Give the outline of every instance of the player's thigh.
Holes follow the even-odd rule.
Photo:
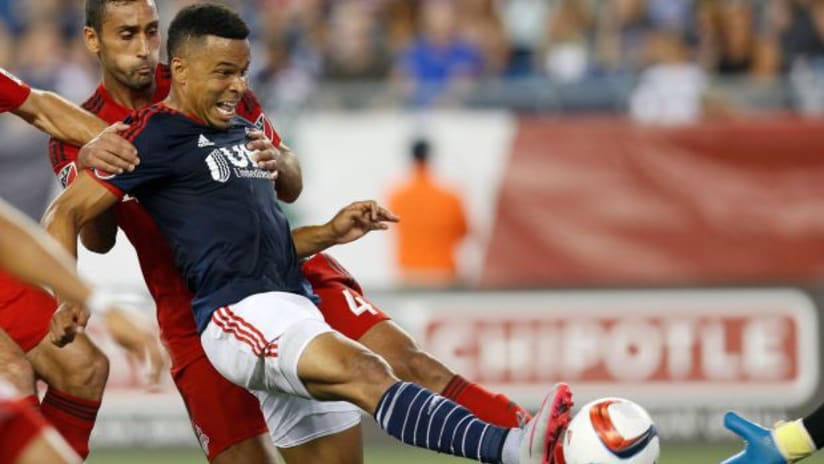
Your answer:
[[[333,331],[323,319],[315,305],[303,296],[280,291],[252,295],[235,304],[216,311],[201,336],[201,343],[207,356],[218,372],[235,384],[254,391],[281,392],[309,399],[336,400],[349,401],[372,412],[380,396],[396,379],[385,362],[361,345]]]
[[[4,330],[0,329],[0,377],[12,385],[21,392],[27,395],[34,394],[34,376],[33,369],[20,348]]]
[[[279,452],[286,464],[316,463],[333,464],[363,464],[362,428],[359,424],[340,432],[318,438],[297,446],[286,448],[279,448]]]
[[[233,384],[220,375],[213,367],[206,358],[202,357],[173,374],[173,378],[187,408],[195,434],[210,462],[218,464],[240,462],[255,464],[274,462],[274,449],[269,440],[267,427],[257,398],[246,390]]]
[[[391,320],[385,320],[371,327],[358,341],[372,351],[384,358],[398,377],[403,380],[417,383],[427,388],[438,392],[444,389],[454,374],[449,368],[421,348],[411,335]]]
[[[84,334],[78,334],[73,342],[61,348],[57,347],[47,338],[43,339],[36,347],[27,353],[27,357],[33,366],[37,376],[56,389],[85,398],[97,398],[101,396],[107,380],[109,371],[108,357]]]

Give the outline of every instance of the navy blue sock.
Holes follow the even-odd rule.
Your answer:
[[[375,417],[381,428],[404,443],[440,452],[493,464],[501,462],[503,445],[509,429],[500,427],[480,421],[468,410],[450,400],[414,384],[399,381],[388,389],[379,403]]]

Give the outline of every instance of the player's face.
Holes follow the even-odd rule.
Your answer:
[[[125,3],[114,2],[106,4],[99,34],[87,28],[86,34],[87,44],[92,51],[97,54],[105,71],[125,86],[133,90],[144,90],[151,87],[154,82],[154,73],[159,60],[160,42],[158,12],[153,0],[139,0]]]
[[[236,114],[237,106],[247,89],[246,73],[250,63],[250,46],[248,40],[229,39],[213,36],[208,36],[202,40],[189,45],[189,51],[183,61],[186,68],[184,75],[184,90],[187,107],[198,117],[212,126],[220,128],[228,128]]]

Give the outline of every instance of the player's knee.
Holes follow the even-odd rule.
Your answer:
[[[451,371],[449,370],[427,352],[418,349],[409,352],[405,358],[405,370],[408,377],[400,376],[404,380],[413,382],[432,390],[439,391],[447,384],[453,375]]]
[[[350,376],[353,382],[367,386],[372,385],[382,385],[392,380],[395,376],[388,363],[382,358],[376,354],[368,351],[363,351],[361,354],[351,359],[349,368]]]
[[[106,355],[96,349],[92,349],[87,353],[82,362],[66,373],[65,386],[67,393],[73,393],[81,396],[101,394],[108,379],[109,371],[109,361]]]
[[[30,394],[34,392],[34,371],[31,365],[24,357],[15,356],[8,359],[3,359],[2,367],[0,367],[0,376],[6,381],[11,384],[23,394]]]

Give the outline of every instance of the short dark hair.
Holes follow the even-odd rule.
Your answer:
[[[188,6],[179,11],[169,26],[167,42],[167,53],[170,60],[175,56],[182,44],[191,39],[210,35],[230,39],[247,39],[251,31],[248,26],[239,15],[230,9],[218,4],[206,3]]]
[[[427,139],[423,138],[419,138],[412,143],[411,152],[414,161],[421,163],[427,162],[430,154],[431,147],[430,143]]]
[[[92,28],[97,32],[100,32],[102,25],[106,4],[121,4],[131,2],[136,0],[86,0],[85,5],[85,25]]]

